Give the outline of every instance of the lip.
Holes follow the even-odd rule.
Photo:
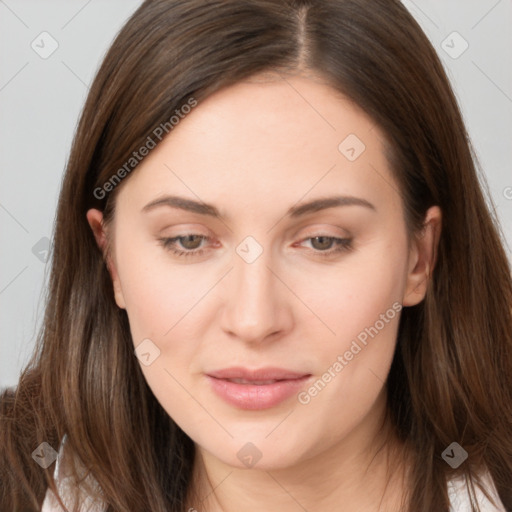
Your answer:
[[[238,367],[239,368],[229,368],[210,372],[206,375],[214,392],[226,402],[239,408],[249,410],[260,410],[275,407],[291,396],[299,392],[311,375],[307,373],[303,373],[277,368],[250,369]]]

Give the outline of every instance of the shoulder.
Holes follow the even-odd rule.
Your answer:
[[[448,493],[451,507],[449,512],[466,512],[471,510],[471,505],[468,490],[468,486],[463,476],[448,480]],[[485,489],[492,499],[494,503],[490,502],[485,495],[475,483],[475,489],[476,495],[481,512],[507,512],[500,499],[489,473],[484,471],[481,475],[481,479]]]
[[[60,497],[69,510],[75,510],[77,506],[75,499],[75,494],[78,490],[78,512],[105,512],[106,506],[102,503],[95,502],[80,489],[76,484],[69,468],[70,460],[69,450],[66,450],[66,444],[67,436],[65,435],[61,442],[55,466],[54,477]],[[41,512],[64,512],[52,490],[48,488],[42,506]],[[89,475],[85,480],[93,486],[99,488],[96,481]],[[85,469],[79,461],[74,461],[81,474]]]

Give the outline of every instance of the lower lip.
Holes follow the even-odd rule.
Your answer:
[[[298,393],[310,377],[310,374],[300,378],[277,381],[271,384],[262,385],[240,384],[223,379],[207,376],[214,392],[220,397],[230,404],[242,409],[251,410],[259,410],[271,408],[276,406],[293,395]]]

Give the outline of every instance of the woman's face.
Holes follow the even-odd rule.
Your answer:
[[[401,308],[423,300],[430,234],[408,245],[401,198],[384,154],[382,134],[365,114],[318,80],[296,77],[266,81],[247,81],[219,91],[195,107],[141,163],[119,191],[114,222],[107,227],[112,244],[111,269],[118,306],[127,310],[134,345],[144,375],[157,400],[206,455],[236,467],[283,468],[356,442],[374,432],[385,403],[384,386],[393,356]],[[87,216],[100,244],[104,248],[100,211],[90,210]]]

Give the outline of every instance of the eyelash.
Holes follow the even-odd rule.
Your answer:
[[[163,247],[180,257],[201,256],[205,251],[205,249],[187,250],[181,250],[176,248],[176,242],[181,239],[191,236],[201,237],[203,239],[207,241],[211,241],[211,238],[206,236],[190,233],[191,234],[182,235],[171,238],[160,238],[159,241]],[[335,242],[336,248],[323,251],[312,249],[315,254],[326,258],[332,255],[352,250],[352,239],[345,239],[323,235],[317,235],[317,236],[305,238],[302,241],[310,240],[316,238],[326,238]]]

